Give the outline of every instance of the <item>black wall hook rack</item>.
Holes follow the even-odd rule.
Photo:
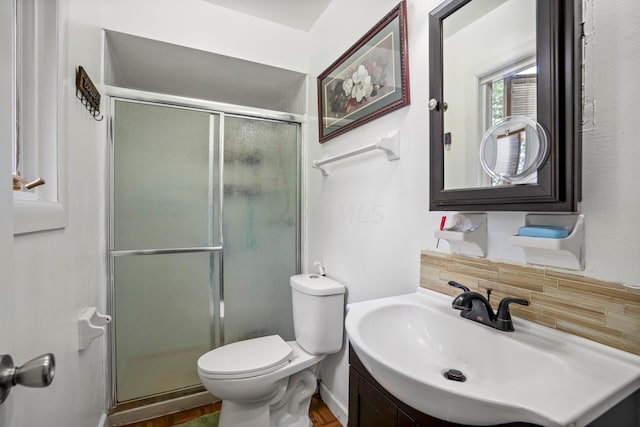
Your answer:
[[[82,66],[79,66],[76,73],[76,96],[89,112],[96,121],[103,121],[104,116],[100,114],[100,107],[101,95]]]

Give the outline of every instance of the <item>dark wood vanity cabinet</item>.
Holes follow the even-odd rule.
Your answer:
[[[354,402],[356,407],[355,411],[350,408],[349,426],[365,427],[415,427],[415,420],[405,413],[391,400],[380,390],[351,367],[350,370],[350,396],[356,397],[349,402]],[[355,413],[355,417],[350,416]]]
[[[445,421],[420,412],[402,402],[393,396],[368,373],[350,345],[349,348],[349,412],[348,427],[464,427],[465,425]],[[501,424],[501,427],[533,427],[533,424],[525,423]]]

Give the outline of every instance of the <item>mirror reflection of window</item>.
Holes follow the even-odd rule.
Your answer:
[[[537,116],[537,81],[536,68],[534,66],[520,72],[502,77],[498,79],[486,83],[490,101],[490,121],[487,125],[485,130],[498,121],[507,116],[524,116],[536,121]]]
[[[525,129],[521,129],[505,134],[499,135],[497,139],[496,160],[494,170],[497,174],[501,175],[510,176],[518,174],[518,170],[521,169],[519,159],[520,159],[521,149],[525,133]]]
[[[509,74],[485,83],[487,98],[490,102],[488,108],[487,121],[485,131],[493,125],[508,116],[525,116],[535,121],[537,117],[537,72],[535,64],[521,71]],[[511,134],[508,138],[498,139],[496,172],[507,176],[520,174],[524,171],[527,164],[527,141],[526,132],[522,131],[517,134]],[[537,171],[528,176],[510,181],[509,184],[518,184],[537,183]],[[503,185],[507,183],[502,180],[491,179],[491,186]]]

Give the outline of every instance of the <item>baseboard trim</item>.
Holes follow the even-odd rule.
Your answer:
[[[213,403],[219,400],[206,391],[170,400],[156,403],[137,408],[115,413],[109,416],[109,423],[106,427],[110,426],[115,427],[139,422],[198,407]]]
[[[108,417],[106,413],[103,413],[97,426],[98,427],[109,427]]]
[[[320,394],[322,399],[329,409],[338,420],[342,426],[347,426],[348,420],[348,411],[345,407],[327,387],[322,383],[320,385]]]

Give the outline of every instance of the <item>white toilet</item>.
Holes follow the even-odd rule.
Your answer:
[[[322,276],[313,274],[302,274],[291,277],[294,332],[296,340],[285,342],[281,337],[274,335],[237,342],[220,347],[203,355],[198,359],[197,368],[200,379],[207,390],[223,401],[222,406],[219,427],[311,427],[308,415],[311,398],[316,388],[317,371],[318,363],[328,354],[341,350],[343,335],[344,303],[344,285]]]

